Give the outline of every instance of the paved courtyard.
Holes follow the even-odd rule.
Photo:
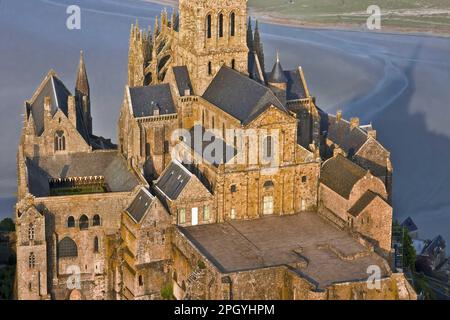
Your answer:
[[[281,265],[288,265],[293,267],[301,273],[316,282],[319,288],[335,283],[368,279],[367,268],[372,265],[378,265],[381,269],[384,276],[388,273],[380,257],[360,244],[347,233],[335,228],[315,213],[303,213],[298,215],[277,217],[265,217],[257,220],[226,223],[180,228],[181,232],[223,273],[228,273]]]

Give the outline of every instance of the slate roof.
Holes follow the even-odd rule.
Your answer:
[[[68,113],[68,106],[67,104],[68,98],[71,94],[69,90],[65,86],[59,78],[54,75],[49,75],[46,79],[44,84],[41,90],[29,106],[29,111],[31,111],[35,125],[36,134],[39,136],[43,133],[44,129],[44,101],[45,97],[50,97],[51,101],[51,112],[52,116],[60,109],[67,117]]]
[[[421,255],[430,256],[437,254],[445,250],[446,246],[446,243],[444,239],[441,235],[439,235],[433,239],[423,250],[421,254]]]
[[[138,223],[140,223],[142,219],[147,212],[155,198],[147,189],[143,188],[141,188],[141,189],[136,196],[130,205],[126,210],[129,215]]]
[[[285,71],[285,74],[287,81],[286,99],[289,101],[294,100],[298,100],[307,98],[306,91],[303,81],[301,77],[300,72],[299,70],[292,70],[288,71]]]
[[[258,55],[254,52],[249,52],[248,57],[248,70],[250,78],[260,83],[265,83],[264,75],[264,71],[259,69],[257,63]]]
[[[248,77],[226,66],[222,67],[213,80],[205,92],[203,98],[245,124],[249,123],[270,106],[273,105],[286,113],[287,111],[284,106],[269,88]]]
[[[414,232],[419,230],[418,229],[417,225],[416,225],[411,217],[406,218],[401,224],[401,226],[407,229],[409,233],[410,232]]]
[[[190,90],[190,94],[194,96],[194,93],[188,70],[186,66],[179,66],[177,67],[173,67],[173,71],[174,73],[175,79],[180,96],[185,96],[185,94],[186,90]]]
[[[127,192],[132,190],[139,184],[139,180],[133,173],[128,170],[126,162],[122,156],[116,151],[100,151],[96,152],[68,154],[33,158],[34,159],[27,158],[26,163],[28,171],[29,187],[31,193],[38,197],[50,196],[49,179],[76,177],[103,176],[107,185],[111,192]]]
[[[193,175],[180,163],[173,160],[166,169],[161,176],[156,182],[155,187],[171,200],[176,200],[190,180]]]
[[[366,175],[367,171],[362,168],[348,159],[341,155],[337,155],[337,156],[325,161],[322,167],[320,181],[325,185],[343,197],[348,199],[354,185],[357,182]]]
[[[268,82],[271,83],[287,83],[287,79],[284,71],[278,58],[268,78]]]
[[[363,195],[348,211],[351,215],[355,217],[359,216],[364,209],[376,198],[378,197],[378,195],[372,191],[368,190]]]
[[[321,122],[321,132],[325,133],[325,137],[332,141],[336,144],[350,156],[353,156],[363,145],[366,141],[368,136],[366,132],[358,127],[358,128],[351,129],[350,122],[343,119],[337,120],[336,116],[326,114],[326,113],[320,110]]]
[[[154,116],[154,111],[158,109],[160,115],[172,114],[176,113],[176,110],[169,84],[159,84],[161,85],[156,85],[141,87],[133,87],[129,88],[132,107],[133,113],[136,118]]]

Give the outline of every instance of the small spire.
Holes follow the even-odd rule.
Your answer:
[[[281,65],[279,56],[279,52],[277,51],[276,61],[268,80],[269,83],[287,83],[287,79],[285,75],[284,71]]]
[[[80,52],[80,58],[76,83],[76,92],[80,93],[84,95],[89,96],[90,92],[89,84],[87,74],[86,68],[84,60],[84,55],[82,49]]]
[[[276,62],[279,63],[280,63],[279,52],[277,49],[276,58]]]

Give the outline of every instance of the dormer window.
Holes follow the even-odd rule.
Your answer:
[[[57,131],[55,135],[55,142],[54,140],[55,146],[55,151],[65,151],[66,149],[66,145],[65,136],[63,131]]]

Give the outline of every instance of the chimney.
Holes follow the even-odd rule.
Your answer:
[[[350,128],[353,129],[354,129],[360,126],[360,122],[359,118],[355,117],[353,118],[351,118],[350,123]]]
[[[77,123],[76,114],[76,106],[75,97],[73,96],[69,96],[68,99],[68,117],[70,122],[76,127],[76,121]]]
[[[336,121],[338,122],[342,120],[342,110],[338,110],[336,114]]]

